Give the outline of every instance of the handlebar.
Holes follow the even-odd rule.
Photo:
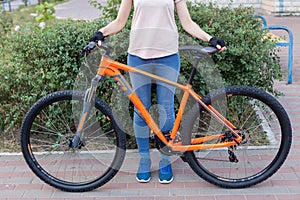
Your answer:
[[[91,42],[83,48],[83,50],[81,53],[81,55],[87,55],[97,47],[101,48],[105,51],[105,55],[109,57],[111,52],[112,52],[113,47],[109,45],[104,42],[98,41],[100,42]],[[209,54],[213,54],[219,52],[219,51],[216,47],[208,46],[204,47],[198,46],[182,46],[184,47],[180,47],[179,50],[196,50],[203,53]]]
[[[85,56],[86,61],[87,61],[87,57],[89,53],[90,53],[97,47],[103,49],[105,52],[104,56],[109,57],[110,57],[110,55],[111,51],[112,53],[113,47],[109,45],[104,42],[98,41],[100,42],[91,42],[83,48],[82,53],[81,51],[81,56]],[[215,47],[209,46],[183,46],[179,48],[179,51],[195,51],[198,58],[199,56],[201,57],[207,55],[211,55],[220,51]]]
[[[83,48],[82,53],[81,51],[81,55],[85,55],[85,56],[87,55],[97,47],[101,48],[105,51],[105,55],[108,56],[109,56],[113,48],[111,47],[113,46],[108,45],[104,42],[98,41],[100,42],[95,43],[97,42],[91,42]]]

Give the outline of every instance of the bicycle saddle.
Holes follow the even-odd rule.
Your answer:
[[[181,51],[196,51],[200,53],[201,54],[213,54],[219,51],[217,48],[210,46],[183,46],[178,49]]]

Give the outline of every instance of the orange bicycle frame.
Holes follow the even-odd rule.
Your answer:
[[[231,146],[236,145],[241,142],[242,138],[235,132],[236,127],[210,105],[207,106],[201,99],[201,98],[192,88],[191,84],[183,85],[158,76],[130,66],[121,63],[113,60],[107,57],[103,56],[98,70],[97,75],[101,76],[108,76],[114,79],[137,109],[139,113],[144,119],[146,123],[149,127],[158,137],[164,144],[169,146],[173,151],[180,152],[216,148],[227,147]],[[122,70],[130,72],[137,73],[144,75],[176,87],[184,91],[183,97],[180,103],[179,109],[175,120],[173,128],[171,131],[170,140],[168,141],[143,104],[130,85],[125,79],[119,70]],[[224,137],[223,134],[219,134],[192,139],[191,144],[189,145],[184,145],[180,142],[174,142],[184,111],[189,96],[191,96],[202,106],[216,118],[219,122],[227,127],[229,131],[231,131],[236,140],[232,141],[213,144],[201,144],[204,142],[219,139]]]

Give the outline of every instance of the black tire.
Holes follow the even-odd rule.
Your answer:
[[[218,186],[226,188],[245,188],[262,182],[274,174],[283,164],[289,152],[292,140],[292,130],[290,121],[286,112],[279,102],[269,94],[261,90],[252,87],[242,86],[231,86],[222,90],[218,90],[204,97],[203,100],[207,105],[211,105],[220,112],[244,134],[245,138],[239,146],[230,150],[234,152],[234,156],[231,155],[231,162],[229,158],[229,148],[212,149],[197,151],[190,151],[185,153],[185,157],[190,166],[200,177],[209,182]],[[225,133],[226,129],[219,123],[201,106],[195,105],[189,112],[183,124],[183,132],[182,136],[183,144],[191,144],[191,139],[207,135]],[[221,139],[212,143],[223,142]]]
[[[84,93],[77,91],[59,91],[48,95],[36,102],[28,112],[22,124],[21,133],[21,146],[23,155],[27,163],[34,173],[42,180],[48,184],[63,191],[76,192],[83,192],[92,190],[103,185],[113,178],[120,168],[124,159],[126,147],[125,135],[116,120],[109,106],[99,99],[95,98],[95,103],[87,122],[88,124],[84,130],[84,143],[82,143],[80,149],[74,149],[70,147],[70,142],[74,136],[80,115],[82,111],[82,105]]]

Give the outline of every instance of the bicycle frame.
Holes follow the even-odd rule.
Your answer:
[[[85,103],[90,104],[95,94],[98,83],[103,76],[108,76],[115,80],[117,83],[137,109],[139,113],[144,119],[146,123],[154,133],[164,144],[169,146],[172,150],[172,151],[179,152],[208,149],[234,146],[238,144],[242,141],[242,137],[238,134],[235,126],[210,105],[207,106],[201,99],[202,99],[192,88],[192,84],[183,85],[144,71],[115,61],[106,56],[103,56],[100,63],[97,74],[93,80],[91,88],[87,90],[85,101]],[[180,103],[179,109],[173,127],[171,131],[170,140],[168,141],[143,104],[130,85],[126,80],[119,70],[142,74],[142,75],[150,77],[155,80],[157,80],[176,87],[184,91],[183,97]],[[231,141],[214,144],[201,144],[204,142],[224,138],[224,134],[219,134],[197,138],[192,140],[190,145],[184,145],[180,142],[174,142],[189,96],[192,96],[196,101],[222,124],[227,127],[234,137],[235,139]],[[89,107],[88,105],[84,109],[82,115],[77,131],[77,135],[83,135],[82,131],[84,126],[85,121],[89,113]]]

